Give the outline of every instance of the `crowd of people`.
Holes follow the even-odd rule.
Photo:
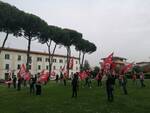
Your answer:
[[[83,79],[81,79],[81,76],[79,72],[74,73],[76,74],[71,75],[71,79],[72,93],[72,97],[78,98],[77,97],[79,89],[79,84],[80,84],[82,88],[87,87],[92,88],[92,82],[93,80],[97,80],[97,86],[99,87],[106,86],[106,92],[108,101],[112,102],[113,100],[114,102],[114,89],[116,84],[116,80],[118,80],[119,86],[122,87],[123,92],[126,96],[128,94],[127,87],[127,79],[125,75],[123,74],[117,74],[112,70],[107,71],[105,72],[99,71],[94,79],[93,78],[92,74],[88,71],[87,73],[86,71],[86,77]],[[39,75],[37,76],[36,74],[35,76],[31,75],[29,81],[24,80],[21,76],[17,75],[19,76],[12,75],[14,76],[8,78],[7,85],[8,83],[8,88],[10,88],[12,83],[12,86],[19,91],[21,90],[22,85],[25,87],[27,87],[27,83],[30,88],[29,92],[31,96],[33,94],[40,95],[41,95],[42,90],[41,87],[42,83],[44,83],[39,80]],[[132,78],[133,84],[137,85],[137,79],[139,79],[141,88],[142,87],[145,87],[144,80],[144,73],[142,72],[138,74],[134,73],[133,72]],[[56,83],[59,83],[59,80],[65,87],[67,84],[68,77],[66,76],[62,73],[60,73],[60,75],[57,74],[55,79]],[[101,82],[104,81],[105,79],[105,82]],[[107,84],[102,84],[105,83]],[[47,80],[46,82],[48,82]]]
[[[9,76],[7,81],[4,83],[8,84],[8,88],[12,87],[10,86],[12,85],[14,89],[17,89],[15,90],[20,91],[22,88],[22,86],[26,87],[29,86],[30,87],[30,91],[29,91],[31,96],[31,94],[41,95],[41,83],[38,79],[36,75],[35,74],[34,78],[32,74],[28,82],[27,80],[26,80],[22,77],[18,75],[19,76],[13,75],[13,76]]]

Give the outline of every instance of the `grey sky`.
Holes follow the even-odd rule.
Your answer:
[[[20,9],[25,11],[39,16],[49,23],[47,24],[68,28],[74,29],[82,33],[83,33],[83,38],[87,39],[92,42],[96,44],[98,48],[96,52],[90,55],[87,55],[86,59],[88,59],[92,65],[98,65],[100,58],[107,55],[113,51],[116,56],[120,56],[125,57],[131,61],[148,61],[150,56],[149,49],[150,51],[150,0],[1,0],[14,5]],[[14,38],[10,38],[7,43],[5,47],[14,47],[26,49],[27,47],[27,41],[22,38],[18,40]],[[47,50],[46,46],[38,44],[34,41],[32,44],[32,50],[40,50],[45,51]],[[56,51],[65,55],[64,47]],[[78,55],[74,50],[72,55]],[[1,43],[3,38],[0,38]],[[3,37],[3,34],[0,35]]]

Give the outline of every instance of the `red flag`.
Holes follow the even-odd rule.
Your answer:
[[[52,71],[50,75],[53,76],[55,76],[56,75],[54,71]]]
[[[61,70],[61,72],[64,72],[65,70],[65,64]]]
[[[109,67],[111,63],[112,65],[113,59],[112,61],[113,55],[115,53],[111,53],[104,61],[104,66],[105,66],[109,65]]]
[[[101,67],[105,70],[111,69],[110,68],[111,64],[113,63],[113,58],[112,60],[113,56],[114,53],[112,53],[105,59],[104,60],[104,61],[102,65],[104,67]]]
[[[133,63],[126,65],[122,68],[121,72],[122,74],[126,73],[132,68],[133,64]]]
[[[83,80],[89,75],[85,72],[87,71],[83,71],[79,73],[79,76],[81,80]]]
[[[117,64],[113,62],[112,61],[111,68],[111,69],[115,69],[115,68]]]
[[[42,82],[47,82],[48,78],[48,75],[50,74],[46,73],[45,74],[45,70],[42,70],[40,74],[39,81]]]
[[[72,69],[74,64],[74,59],[72,58],[74,57],[70,58],[69,63],[69,69]]]
[[[18,73],[18,76],[19,74],[22,78],[26,73],[26,69],[24,64],[22,64],[20,69]]]
[[[30,80],[30,73],[28,72],[26,72],[24,76],[24,80]]]

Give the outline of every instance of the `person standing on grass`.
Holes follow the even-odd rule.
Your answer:
[[[36,86],[36,95],[41,95],[42,90],[41,87],[41,82],[39,81],[37,81]]]
[[[72,83],[72,98],[75,97],[76,98],[77,97],[78,85],[78,76],[79,75],[75,74],[74,75],[71,85]]]
[[[29,82],[30,84],[30,95],[35,93],[35,88],[36,78],[32,76],[34,75],[32,75]]]
[[[127,95],[128,94],[126,86],[127,84],[127,79],[125,75],[123,76],[122,77],[122,81],[121,82],[124,94]]]
[[[18,77],[17,90],[20,91],[21,89],[21,84],[22,80],[21,76]]]
[[[140,79],[141,87],[145,87],[144,80],[144,73],[142,71],[140,74]]]
[[[132,76],[133,84],[135,84],[136,86],[137,82],[136,81],[137,77],[135,71]]]
[[[12,81],[10,80],[12,80],[10,76],[9,75],[8,82],[8,88],[10,88],[11,84]]]
[[[113,93],[114,89],[114,80],[111,72],[109,71],[107,71],[106,74],[107,77],[106,84],[107,98],[109,102],[110,102],[114,101],[114,97]]]
[[[58,73],[56,76],[56,80],[55,78],[56,82],[57,83],[58,83],[59,77]]]
[[[13,85],[16,90],[16,83],[17,79],[15,74],[13,77]]]

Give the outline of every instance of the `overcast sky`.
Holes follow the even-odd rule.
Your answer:
[[[150,51],[150,0],[1,0],[8,3],[9,3],[26,12],[32,13],[39,16],[43,19],[50,25],[54,25],[59,26],[64,28],[68,28],[76,30],[83,34],[83,38],[95,43],[97,47],[97,51],[91,55],[87,55],[86,59],[90,60],[91,65],[98,65],[101,58],[106,56],[112,52],[114,52],[115,56],[119,56],[127,58],[129,62],[136,61],[150,61]],[[6,44],[6,47],[11,47],[18,48],[27,49],[27,41],[22,38],[17,39],[15,38],[9,38]],[[38,44],[37,42],[32,42],[32,50],[48,51],[45,45]],[[56,53],[66,54],[65,48],[60,48],[62,49],[57,49]],[[73,55],[77,57],[77,53],[73,50]],[[0,37],[4,37],[4,34],[1,33]],[[2,42],[3,38],[0,38],[0,42]]]

